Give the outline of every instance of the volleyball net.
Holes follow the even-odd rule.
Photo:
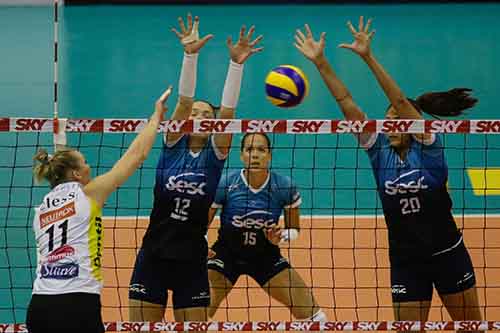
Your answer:
[[[287,308],[269,297],[256,282],[245,275],[240,278],[218,310],[211,323],[128,323],[128,294],[130,278],[136,255],[149,222],[157,161],[161,147],[160,135],[148,159],[134,175],[109,198],[103,212],[105,229],[103,258],[104,288],[102,294],[103,317],[108,331],[144,330],[384,330],[457,329],[500,329],[500,303],[500,135],[500,120],[381,120],[359,121],[325,120],[195,120],[195,121],[163,121],[158,131],[185,132],[235,133],[232,150],[224,168],[224,173],[242,169],[242,163],[239,158],[241,133],[264,132],[270,137],[273,149],[271,171],[292,178],[302,196],[301,215],[301,231],[298,239],[282,246],[282,253],[312,290],[317,301],[331,322],[325,323],[296,323]],[[453,214],[462,232],[474,264],[481,309],[485,322],[447,322],[451,319],[435,294],[428,323],[408,322],[393,322],[387,232],[371,167],[365,152],[351,133],[363,132],[442,133],[449,172],[448,188],[453,201]],[[36,248],[32,230],[34,210],[48,189],[47,184],[35,185],[32,179],[32,157],[39,148],[52,149],[53,120],[33,118],[0,118],[0,224],[0,324],[0,332],[25,330],[23,323],[29,301],[36,264]],[[94,176],[108,171],[125,151],[137,132],[147,123],[145,119],[69,119],[66,124],[68,145],[81,151],[86,157]],[[216,220],[208,230],[209,245],[215,241],[219,224]],[[171,297],[165,318],[173,320]]]

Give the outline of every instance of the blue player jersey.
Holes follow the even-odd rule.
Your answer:
[[[143,240],[143,247],[152,251],[165,258],[184,260],[207,257],[207,245],[204,237],[207,231],[208,211],[213,200],[225,161],[213,143],[213,136],[209,139],[206,146],[198,153],[191,152],[188,145],[189,136],[185,135],[172,146],[164,145],[156,170],[156,181],[154,189],[154,202],[149,225]]]
[[[212,207],[222,209],[220,216],[221,224],[218,234],[217,244],[226,248],[237,256],[243,258],[253,257],[262,253],[279,252],[279,248],[267,240],[264,230],[274,225],[278,224],[283,208],[295,208],[301,204],[301,197],[295,186],[289,178],[270,172],[268,178],[260,189],[251,189],[241,169],[223,177],[218,187],[216,197]]]
[[[456,226],[451,212],[452,202],[447,189],[448,170],[440,137],[434,135],[431,142],[425,143],[420,142],[412,136],[410,147],[405,160],[401,160],[397,152],[392,148],[386,135],[379,134],[372,144],[368,144],[367,150],[373,170],[384,213],[389,235],[389,249],[391,261],[402,261],[431,256],[454,246],[460,239],[461,235]]]

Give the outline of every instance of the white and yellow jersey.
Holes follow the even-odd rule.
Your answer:
[[[78,182],[67,182],[57,186],[45,196],[41,205],[35,209],[35,216],[33,224],[37,246],[37,269],[33,289],[33,294],[60,294],[76,292],[82,292],[100,294],[103,279],[101,269],[103,242],[103,227],[101,217],[101,209],[94,200],[86,196]]]

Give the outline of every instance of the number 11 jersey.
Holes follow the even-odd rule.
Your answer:
[[[33,294],[53,295],[79,292],[100,294],[103,280],[101,270],[101,266],[103,242],[103,227],[101,217],[101,209],[94,200],[86,196],[78,182],[67,182],[56,186],[44,197],[41,205],[35,209],[35,214],[33,225],[37,247],[37,269],[33,289]]]

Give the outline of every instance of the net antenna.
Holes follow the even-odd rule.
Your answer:
[[[53,114],[54,152],[66,146],[66,136],[65,131],[66,123],[66,119],[59,119],[58,102],[58,48],[59,12],[59,0],[54,0],[54,59],[54,71],[53,94],[54,99],[53,110]]]

